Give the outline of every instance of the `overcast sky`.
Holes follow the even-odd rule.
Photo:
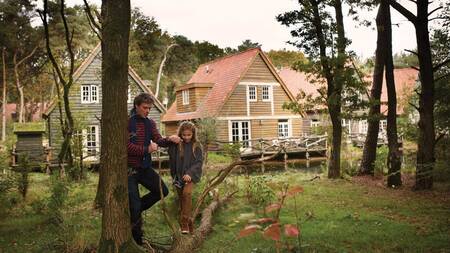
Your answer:
[[[155,17],[161,28],[173,35],[183,35],[193,41],[197,40],[201,41],[205,40],[223,47],[231,47],[236,48],[245,38],[262,44],[263,50],[280,49],[284,48],[294,50],[294,47],[285,42],[291,39],[288,29],[275,20],[275,16],[284,12],[297,8],[298,4],[296,0],[202,0],[131,0],[132,7],[139,7],[146,15]],[[347,35],[352,41],[350,48],[363,57],[369,57],[374,54],[376,43],[376,33],[373,26],[369,28],[360,26],[346,16],[345,21]],[[392,23],[400,26],[393,26],[393,47],[394,53],[400,52],[406,49],[416,49],[414,30],[412,25],[396,11],[392,11]],[[367,19],[374,22],[376,11],[371,12],[365,12],[361,14]],[[82,0],[69,0],[69,5],[82,4]],[[98,0],[88,2],[102,4]],[[446,0],[437,0],[436,2],[442,1]],[[402,3],[408,4],[407,1]]]

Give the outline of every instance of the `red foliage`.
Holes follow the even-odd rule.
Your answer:
[[[298,236],[300,232],[296,225],[290,224],[285,224],[284,227],[284,231],[286,236],[291,237],[296,237]]]
[[[294,187],[288,190],[287,192],[287,196],[293,196],[299,193],[301,193],[305,190],[300,186],[295,186],[297,187]]]
[[[247,226],[239,232],[238,238],[242,238],[250,235],[256,232],[260,227],[259,225],[249,225]]]
[[[266,228],[263,233],[264,237],[269,238],[275,241],[279,241],[281,237],[280,223],[273,223]]]
[[[281,208],[281,204],[279,203],[275,203],[273,204],[272,204],[266,207],[265,210],[268,213],[275,211]]]

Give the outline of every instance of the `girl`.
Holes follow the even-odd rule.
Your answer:
[[[180,208],[180,222],[181,232],[184,234],[193,233],[193,222],[191,217],[193,184],[199,182],[202,174],[203,157],[201,144],[197,141],[196,126],[191,122],[185,121],[180,124],[177,135],[183,140],[177,144],[173,143],[168,149],[170,170],[174,185],[178,193]]]

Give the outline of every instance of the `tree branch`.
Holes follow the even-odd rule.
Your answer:
[[[410,102],[408,102],[408,104],[415,108],[417,111],[421,111],[420,110],[417,106]]]
[[[65,86],[66,83],[61,69],[60,69],[52,52],[50,45],[50,38],[47,19],[48,4],[48,0],[44,0],[44,8],[42,12],[38,11],[40,17],[43,22],[44,30],[46,45],[47,53],[52,65],[55,70],[60,82]]]
[[[405,8],[405,7],[400,4],[395,0],[387,0],[390,5],[396,10],[409,20],[411,22],[415,25],[416,25],[417,21],[417,17],[411,12]]]
[[[101,34],[100,36],[101,28],[99,24],[98,24],[92,14],[91,9],[87,1],[88,0],[83,0],[85,6],[85,10],[89,23],[90,26],[93,31],[99,39],[101,42]]]
[[[247,165],[257,163],[264,161],[269,160],[275,157],[282,151],[281,147],[278,151],[271,155],[263,158],[259,158],[248,160],[242,160],[236,161],[231,164],[225,168],[220,170],[214,177],[210,179],[205,188],[198,199],[193,213],[191,218],[195,218],[199,213],[200,208],[209,192],[221,183],[232,171],[232,170],[238,166],[243,165]]]
[[[65,16],[65,5],[64,0],[61,0],[60,12],[62,20],[64,25],[65,31],[65,37],[67,48],[69,52],[70,61],[70,65],[69,76],[68,75],[69,81],[66,83],[69,89],[73,82],[74,62],[75,63],[73,50],[72,47],[72,43],[71,36],[68,25],[67,20]]]
[[[450,63],[450,58],[447,59],[440,63],[434,66],[433,67],[433,72],[435,72],[439,69],[445,65]]]
[[[17,67],[19,66],[33,55],[36,51],[39,46],[36,46],[32,51],[32,52],[19,61],[16,65]]]
[[[406,49],[403,50],[410,53],[411,53],[417,56],[418,56],[418,53],[414,51]]]
[[[441,80],[442,79],[446,78],[450,76],[450,73],[446,73],[448,74],[445,74],[435,79],[434,78],[434,82],[437,82]]]
[[[420,71],[420,69],[418,67],[414,66],[409,66],[412,68],[418,71]]]
[[[436,8],[430,12],[429,12],[427,16],[429,17],[430,16],[435,12],[438,10],[443,8],[443,6],[440,6]]]

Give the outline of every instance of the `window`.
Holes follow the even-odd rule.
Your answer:
[[[249,128],[249,122],[247,121],[232,121],[231,124],[231,141],[236,142],[241,142],[242,147],[245,148],[249,147],[249,141],[250,137]]]
[[[379,128],[379,132],[382,133],[386,132],[387,128],[387,120],[380,120]]]
[[[310,124],[312,124],[309,126],[314,127],[319,127],[320,125],[320,121],[317,119],[312,119]]]
[[[189,103],[189,91],[188,89],[186,90],[182,90],[182,101],[183,105],[188,105]]]
[[[257,101],[257,91],[256,86],[248,86],[248,97],[249,101]]]
[[[368,130],[368,125],[367,120],[363,120],[359,121],[359,132],[362,134],[366,134]]]
[[[262,86],[262,101],[271,101],[271,88],[273,87],[266,85],[264,86]]]
[[[98,103],[98,86],[96,85],[81,85],[81,103]]]
[[[85,150],[84,154],[89,157],[90,156],[97,156],[99,151],[99,131],[98,133],[99,128],[98,125],[93,125],[86,127],[88,128],[83,130],[84,150]]]
[[[281,138],[286,138],[290,137],[290,132],[289,121],[286,119],[281,119],[279,120],[278,121],[278,137]]]

